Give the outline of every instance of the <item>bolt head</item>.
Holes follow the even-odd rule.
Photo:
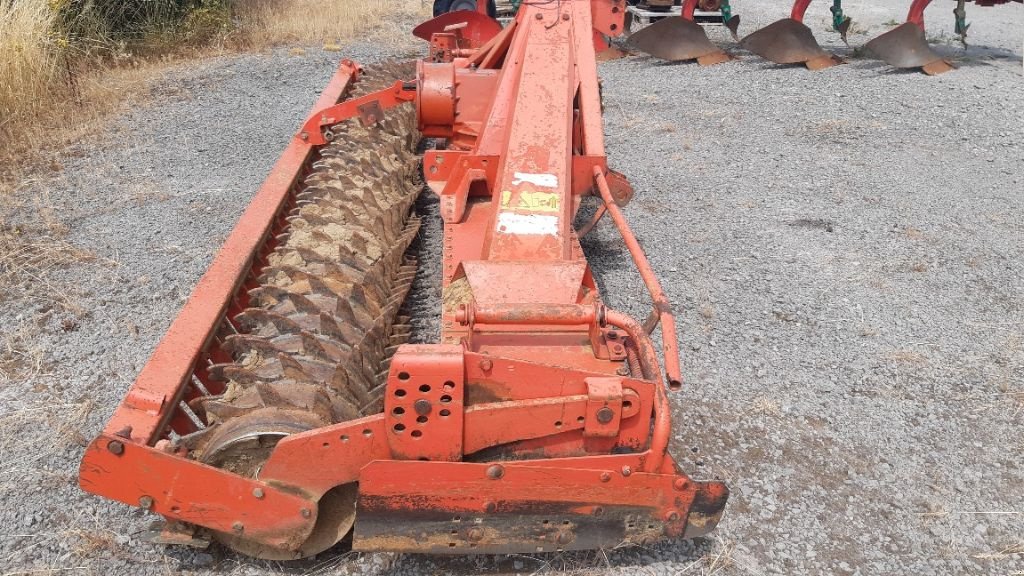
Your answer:
[[[501,479],[504,474],[504,469],[502,465],[498,464],[494,464],[488,468],[486,473],[488,478],[495,480]]]
[[[537,13],[535,16],[536,21],[537,20],[541,20],[543,19],[543,15],[541,13]]]
[[[253,489],[253,493],[252,491],[254,497],[258,499],[260,499],[264,498],[265,494],[263,489],[258,487]]]
[[[496,503],[492,502],[487,502],[484,508],[486,513],[492,513],[496,512],[497,508]]]
[[[244,526],[241,522],[237,521],[233,523],[232,528],[233,531],[239,533],[243,532],[244,528]]]
[[[603,472],[602,474],[601,472],[600,478],[601,482],[609,482],[611,479],[611,474],[607,472]]]
[[[303,518],[310,518],[311,516],[311,510],[307,508],[303,508],[302,510],[301,508],[301,514]]]
[[[614,411],[606,406],[601,408],[597,411],[596,416],[597,421],[601,424],[608,424],[613,421],[614,415]]]
[[[489,359],[482,359],[479,364],[480,368],[485,372],[491,371],[493,367],[493,362]]]
[[[620,366],[616,371],[617,376],[628,376],[629,374],[629,369],[624,365]]]
[[[432,406],[429,400],[423,399],[418,399],[414,404],[413,408],[417,415],[424,416],[428,415],[432,411]]]
[[[124,451],[124,446],[122,442],[114,440],[108,442],[107,447],[110,452],[115,455],[122,455]]]
[[[687,481],[682,478],[678,478],[674,481],[673,485],[675,489],[680,491],[685,489],[687,485]]]
[[[571,18],[570,17],[568,13],[563,13],[561,18],[562,18],[563,21],[567,21]]]
[[[679,520],[679,513],[675,510],[671,510],[666,513],[665,517],[666,521],[671,522],[675,522]]]
[[[556,539],[557,543],[564,545],[569,543],[573,540],[573,536],[571,532],[565,531],[567,532],[560,532]]]
[[[623,466],[621,472],[623,476],[630,476],[632,472],[632,471],[630,466],[626,465],[627,466]]]
[[[483,539],[484,533],[482,529],[478,527],[475,527],[470,529],[467,533],[467,537],[470,541],[477,542]]]
[[[149,496],[145,495],[139,498],[139,506],[144,509],[149,510],[153,508],[154,502],[153,498]]]

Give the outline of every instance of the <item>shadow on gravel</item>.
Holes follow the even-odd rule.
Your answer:
[[[628,251],[609,216],[605,216],[580,242],[581,246],[591,266],[591,271],[599,289],[608,284],[604,281],[610,273],[615,274],[628,270],[636,270]],[[576,216],[574,228],[578,229],[591,220],[599,205],[596,199],[585,199]],[[643,291],[642,285],[639,290]]]

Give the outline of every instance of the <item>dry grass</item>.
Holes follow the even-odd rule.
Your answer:
[[[0,219],[0,299],[11,300],[20,297],[27,297],[60,305],[64,308],[73,308],[64,290],[50,284],[49,275],[52,270],[73,263],[91,261],[95,257],[90,253],[75,247],[51,231],[34,229],[26,230],[16,227],[5,227]]]
[[[284,0],[234,1],[235,27],[215,36],[195,34],[194,14],[189,17],[176,37],[164,29],[147,43],[134,46],[111,44],[109,38],[79,38],[71,42],[58,13],[66,3],[60,0],[0,1],[0,301],[28,296],[34,299],[62,300],[64,291],[48,285],[48,271],[92,257],[64,240],[67,230],[44,192],[27,192],[47,189],[39,183],[49,172],[61,170],[58,151],[99,131],[113,111],[147,102],[153,80],[160,77],[170,65],[230,49],[258,49],[285,43],[322,44],[324,49],[343,50],[341,43],[377,31],[398,37],[396,20],[421,18],[429,7],[418,0]],[[22,365],[22,357],[9,342],[0,342],[7,351],[0,356]],[[138,195],[125,201],[138,203],[161,200],[149,190],[141,189]],[[408,36],[407,23],[402,24],[401,38]],[[103,42],[102,51],[90,46]]]
[[[18,2],[0,4],[0,81],[0,119],[4,125],[18,121],[21,115],[30,114],[40,110],[39,101],[44,99],[48,88],[53,82],[61,79],[65,71],[65,64],[52,33],[55,23],[56,13],[49,9],[45,1],[33,0],[19,0]]]
[[[893,363],[911,365],[922,365],[927,363],[927,357],[920,353],[912,350],[902,349],[898,349],[886,354],[886,359]]]
[[[19,408],[12,405],[6,406],[0,413],[0,429],[5,431],[0,437],[0,489],[6,489],[6,481],[15,481],[22,474],[35,470],[41,462],[58,452],[64,451],[71,445],[81,446],[86,441],[80,430],[93,406],[91,399],[79,402],[69,403],[54,402]],[[47,441],[35,443],[33,450],[25,451],[23,442],[25,438],[37,438],[39,430],[48,430]]]
[[[235,26],[214,34],[196,34],[194,24],[188,20],[177,37],[163,30],[132,46],[117,44],[106,46],[100,59],[89,47],[100,40],[80,39],[72,43],[60,29],[58,11],[63,4],[60,0],[20,0],[0,3],[0,205],[8,203],[17,183],[29,173],[47,167],[46,154],[95,131],[100,121],[127,102],[145,100],[150,82],[170,65],[184,58],[193,58],[235,49],[248,50],[283,44],[319,44],[330,50],[343,50],[343,43],[382,29],[395,39],[408,35],[407,24],[395,25],[394,20],[415,19],[427,15],[428,6],[417,0],[398,0],[390,3],[377,0],[233,0]]]
[[[240,38],[251,46],[261,47],[285,44],[322,44],[326,49],[337,50],[342,42],[352,39],[397,18],[408,17],[428,17],[427,5],[417,0],[403,0],[387,2],[376,0],[252,0],[236,2],[234,10],[240,22]]]

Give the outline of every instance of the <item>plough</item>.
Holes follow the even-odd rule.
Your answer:
[[[430,42],[427,57],[415,63],[364,67],[344,61],[105,427],[85,450],[79,484],[87,491],[153,512],[168,521],[157,541],[197,545],[212,539],[242,554],[277,560],[309,557],[348,539],[355,550],[444,553],[530,553],[611,547],[708,534],[722,517],[729,491],[720,481],[695,481],[681,470],[667,450],[673,435],[669,394],[683,385],[673,308],[621,211],[635,193],[623,176],[607,167],[595,53],[623,29],[624,0],[523,1],[514,20],[502,29],[478,12],[445,13],[415,30]],[[404,303],[418,269],[413,243],[421,221],[413,205],[424,185],[439,198],[443,227],[441,341],[416,345]],[[655,304],[646,320],[638,320],[605,305],[578,239],[609,216]],[[601,207],[578,231],[572,224],[585,196],[595,196]],[[650,334],[660,326],[662,358]],[[421,138],[435,143],[419,156]]]
[[[801,64],[814,71],[844,63],[843,59],[823,49],[816,40],[812,31],[803,21],[811,0],[794,0],[789,18],[779,20],[740,39],[738,34],[739,16],[732,13],[729,0],[720,0],[723,21],[742,47],[765,59],[778,64]],[[693,14],[700,0],[683,0],[680,16],[662,19],[630,36],[630,44],[638,50],[668,61],[696,60],[701,65],[719,64],[736,58],[710,42],[702,27],[695,23]],[[867,54],[898,68],[919,69],[930,75],[939,74],[953,69],[954,65],[933,51],[926,41],[923,12],[932,0],[913,0],[905,23],[868,42],[864,47]],[[853,20],[843,12],[842,0],[833,0],[830,10],[832,14],[832,27],[846,44]],[[957,0],[955,14],[955,32],[965,45],[969,25],[966,20],[965,0]],[[973,0],[980,6],[991,6],[1020,0]]]

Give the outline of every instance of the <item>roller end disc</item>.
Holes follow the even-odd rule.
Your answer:
[[[213,430],[201,453],[200,460],[207,464],[231,471],[242,476],[257,478],[260,470],[279,440],[291,434],[299,433],[324,425],[322,421],[314,415],[300,411],[275,408],[263,408],[225,422]],[[357,487],[354,483],[333,488],[324,494],[318,502],[316,523],[308,538],[294,551],[267,546],[234,534],[215,532],[213,538],[226,547],[245,555],[266,560],[282,561],[309,557],[330,548],[348,534],[354,524],[356,511]]]
[[[720,63],[732,58],[711,42],[700,25],[681,17],[665,18],[634,33],[629,40],[629,44],[638,50],[660,59],[668,61],[681,61],[717,58]]]
[[[805,64],[813,61],[817,64],[833,58],[831,54],[822,49],[807,26],[790,18],[786,18],[775,22],[741,39],[742,46],[761,57],[778,64]],[[832,66],[819,66],[815,68],[808,64],[808,68],[817,69]]]
[[[932,75],[949,71],[954,67],[933,51],[926,41],[924,29],[910,22],[907,22],[875,38],[865,45],[866,52],[892,66],[899,68],[920,68],[926,73]]]

